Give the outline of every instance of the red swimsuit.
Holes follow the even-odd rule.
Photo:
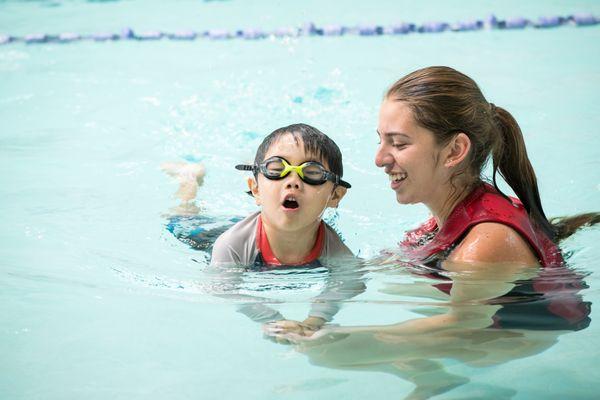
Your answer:
[[[539,229],[533,225],[521,202],[514,198],[507,199],[500,194],[490,184],[483,184],[476,189],[454,208],[447,221],[437,233],[438,225],[433,217],[418,228],[412,231],[407,232],[404,240],[400,243],[410,258],[414,260],[424,261],[437,254],[449,251],[463,239],[472,227],[483,222],[493,222],[509,226],[520,234],[528,243],[537,256],[542,266],[547,267],[560,266],[564,262],[559,248]],[[428,242],[422,243],[432,236],[434,237]]]
[[[491,185],[483,184],[466,197],[452,212],[445,225],[438,232],[436,220],[431,218],[418,228],[407,233],[400,245],[404,248],[406,255],[418,262],[425,262],[437,254],[450,252],[466,235],[474,225],[485,222],[501,223],[510,227],[519,233],[528,243],[537,256],[543,267],[557,267],[552,269],[546,269],[537,277],[529,281],[517,283],[512,291],[489,303],[504,305],[493,317],[493,328],[514,328],[544,330],[581,330],[589,325],[590,303],[582,300],[579,290],[587,287],[581,276],[566,268],[559,248],[540,230],[533,225],[520,201],[514,198],[508,200],[497,192]],[[430,273],[425,275],[449,281],[433,285],[440,291],[449,294],[452,287],[451,279],[440,274]],[[518,301],[511,301],[512,297]]]

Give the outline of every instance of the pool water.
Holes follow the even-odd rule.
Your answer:
[[[222,274],[207,269],[208,253],[193,249],[170,234],[164,214],[177,202],[171,197],[177,186],[158,168],[162,161],[202,160],[208,172],[198,197],[204,214],[220,220],[253,212],[257,208],[245,193],[245,176],[232,166],[251,160],[262,137],[278,127],[301,121],[316,126],[333,138],[344,152],[345,178],[353,185],[337,213],[327,215],[340,229],[348,247],[365,259],[375,257],[428,215],[422,206],[398,206],[383,173],[374,166],[378,105],[387,86],[407,72],[429,65],[449,65],[475,78],[490,101],[511,111],[520,123],[538,179],[546,213],[552,217],[596,210],[600,207],[599,100],[600,28],[561,28],[369,37],[303,37],[244,41],[127,41],[29,45],[13,43],[0,46],[0,206],[3,225],[0,231],[0,397],[9,399],[122,398],[318,398],[408,397],[418,380],[422,397],[457,398],[593,398],[600,388],[595,349],[600,344],[597,307],[592,306],[589,327],[577,331],[483,330],[476,326],[445,333],[407,337],[388,333],[333,334],[319,342],[290,346],[263,338],[262,325],[240,312],[245,306],[275,310],[290,319],[305,319],[313,297],[347,279],[359,279],[367,289],[345,297],[333,322],[342,326],[390,325],[446,312],[447,301],[433,296],[418,297],[417,290],[434,282],[399,265],[348,265],[337,277],[322,270]],[[0,32],[10,34],[117,31],[124,27],[162,30],[296,26],[308,21],[340,24],[445,21],[485,17],[564,15],[579,12],[600,13],[600,4],[594,1],[530,2],[407,2],[332,2],[148,1],[0,1]],[[586,228],[562,243],[570,265],[587,283],[576,294],[591,305],[600,300],[598,269],[600,228]]]

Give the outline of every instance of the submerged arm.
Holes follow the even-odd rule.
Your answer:
[[[331,321],[340,309],[340,303],[363,293],[366,287],[364,283],[363,273],[355,261],[349,265],[339,266],[330,266],[325,288],[318,296],[314,297],[308,317],[304,321],[284,320],[279,321],[264,328],[268,335],[272,333],[274,328],[278,334],[284,334],[291,333],[303,336],[311,336],[325,324]]]
[[[378,325],[331,328],[325,328],[317,337],[330,333],[338,333],[369,332],[373,334],[416,335],[452,329],[476,328],[484,328],[490,326],[493,322],[492,316],[502,307],[488,301],[503,296],[514,288],[514,282],[520,279],[529,279],[537,274],[537,269],[518,263],[468,263],[452,261],[446,261],[443,265],[444,269],[448,271],[452,280],[452,287],[447,297],[447,312],[439,315],[413,319],[390,325]]]

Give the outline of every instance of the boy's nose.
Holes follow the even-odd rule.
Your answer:
[[[286,188],[289,188],[298,189],[301,187],[302,181],[299,176],[295,171],[293,171],[289,173],[289,175],[285,178],[286,180]]]

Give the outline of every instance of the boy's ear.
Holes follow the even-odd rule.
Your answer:
[[[447,167],[454,167],[461,163],[467,156],[469,152],[471,145],[471,141],[468,136],[464,132],[460,132],[449,143],[446,148],[447,153],[445,159],[444,165]]]
[[[338,185],[334,190],[331,197],[327,203],[327,207],[336,208],[337,208],[339,203],[341,200],[345,195],[347,191],[347,188]]]
[[[251,177],[250,176],[247,180],[247,184],[250,192],[254,198],[255,199],[255,203],[260,206],[261,204],[260,195],[257,182],[256,182],[255,178]]]

